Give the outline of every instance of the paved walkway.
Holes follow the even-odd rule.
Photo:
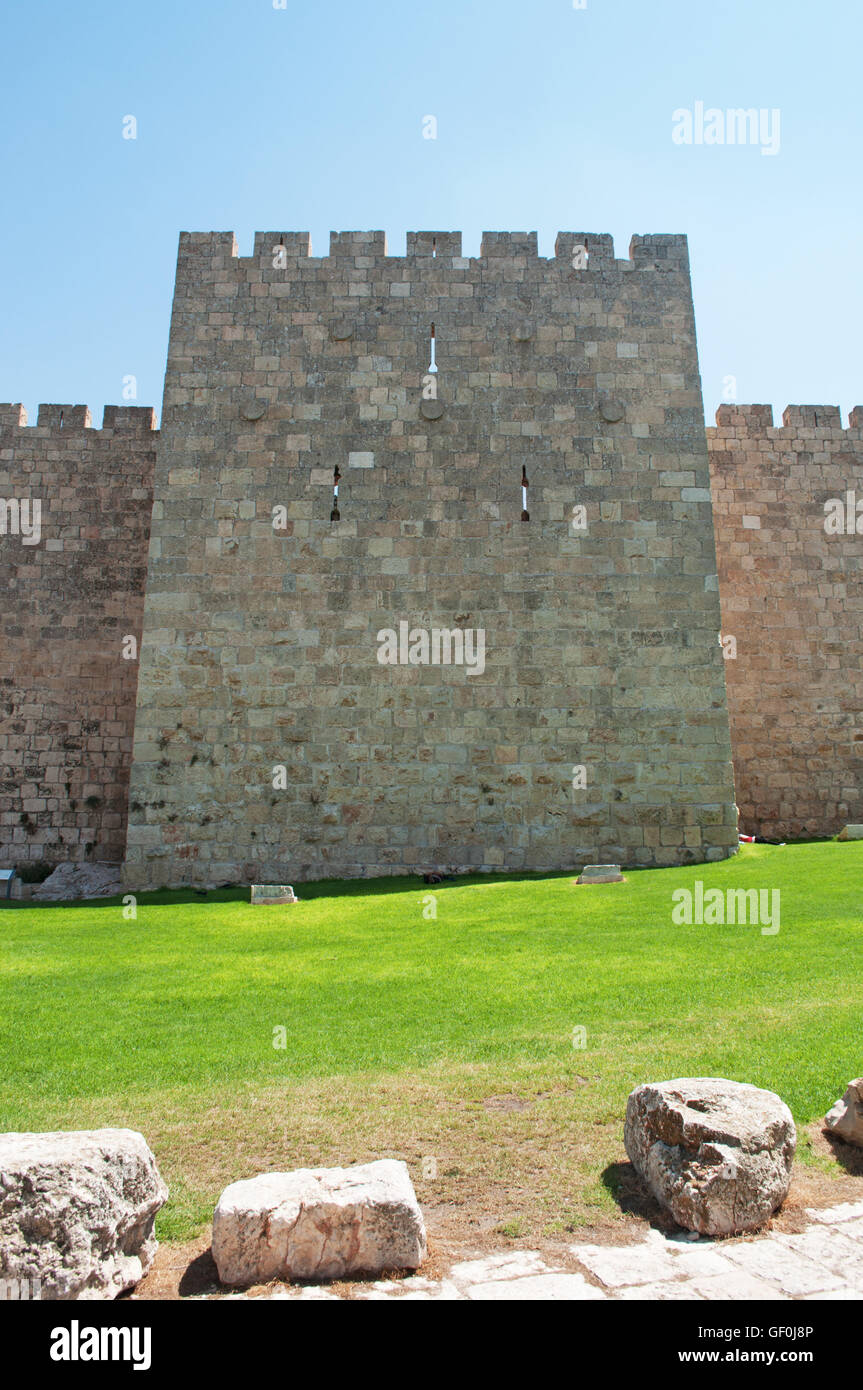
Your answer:
[[[556,1268],[533,1251],[515,1251],[456,1264],[443,1279],[433,1280],[420,1275],[397,1281],[381,1281],[353,1290],[353,1299],[466,1300],[480,1301],[567,1300],[863,1300],[863,1202],[807,1211],[811,1223],[803,1234],[770,1234],[733,1244],[681,1231],[668,1237],[652,1229],[641,1243],[622,1246],[572,1245],[568,1250],[583,1272]],[[282,1287],[264,1297],[336,1301],[341,1297],[326,1287]]]

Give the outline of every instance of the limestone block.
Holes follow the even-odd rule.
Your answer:
[[[250,886],[250,901],[252,905],[273,905],[292,904],[299,901],[294,893],[293,887],[289,885],[276,885],[256,884]]]
[[[284,1173],[269,1173],[230,1185],[221,1195],[214,1215],[212,1249],[221,1282],[244,1287],[274,1279],[335,1279],[420,1266],[426,1254],[425,1225],[405,1163],[392,1159],[344,1168],[303,1169]]]
[[[619,865],[611,864],[596,864],[592,865],[585,865],[576,881],[579,884],[597,884],[624,881]]]

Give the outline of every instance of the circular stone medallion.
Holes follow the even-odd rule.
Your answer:
[[[420,408],[423,418],[430,420],[434,420],[440,418],[444,412],[444,405],[439,399],[422,400]]]
[[[624,418],[625,412],[625,407],[620,403],[616,401],[609,401],[603,403],[600,408],[600,412],[604,420],[610,423],[615,423],[619,422]]]
[[[244,402],[241,407],[241,414],[246,420],[253,421],[260,419],[266,414],[267,408],[267,403],[258,399]]]
[[[334,323],[331,328],[332,338],[336,341],[346,341],[352,338],[354,333],[354,328],[352,324],[343,320]]]

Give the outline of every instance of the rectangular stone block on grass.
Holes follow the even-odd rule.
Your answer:
[[[577,880],[577,884],[588,884],[607,883],[624,881],[620,866],[611,864],[597,865],[585,865]]]
[[[265,885],[255,884],[250,887],[250,901],[252,905],[275,905],[292,904],[298,902],[291,885]]]

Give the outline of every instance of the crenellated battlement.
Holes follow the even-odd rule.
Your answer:
[[[628,259],[615,259],[613,238],[605,233],[564,231],[557,234],[554,257],[540,257],[537,232],[486,231],[482,234],[479,257],[464,257],[461,231],[408,231],[405,256],[390,255],[384,230],[331,232],[327,257],[313,257],[310,233],[293,231],[256,231],[251,256],[241,255],[234,232],[180,232],[179,261],[208,262],[212,268],[272,268],[276,248],[283,247],[285,267],[304,262],[340,266],[388,261],[395,266],[420,261],[427,267],[430,260],[436,261],[440,270],[468,270],[484,262],[490,267],[504,262],[524,268],[529,264],[557,266],[568,272],[574,270],[573,257],[578,247],[587,248],[587,262],[578,266],[578,272],[650,270],[689,272],[687,237],[675,234],[634,235],[630,242]]]
[[[735,404],[722,404],[715,413],[716,426],[707,428],[708,440],[712,442],[726,436],[741,438],[748,435],[761,435],[779,440],[799,435],[802,431],[824,436],[837,434],[853,436],[856,440],[863,430],[863,406],[855,406],[849,413],[847,427],[843,428],[840,407],[833,405],[788,405],[782,413],[782,426],[774,426],[772,406],[767,404]]]
[[[154,407],[141,407],[106,405],[103,412],[103,421],[100,430],[93,427],[91,409],[86,405],[62,403],[39,403],[36,425],[29,425],[27,413],[22,403],[0,403],[0,430],[20,429],[35,437],[37,431],[43,434],[51,433],[88,431],[98,436],[132,435],[145,436],[157,431],[156,415]]]

